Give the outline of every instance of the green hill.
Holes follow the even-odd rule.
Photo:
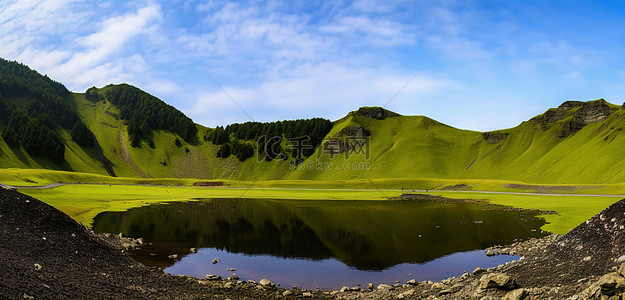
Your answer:
[[[309,179],[408,178],[462,178],[519,180],[527,182],[556,184],[567,183],[591,183],[595,184],[624,182],[625,156],[625,137],[622,130],[625,125],[624,109],[600,99],[587,102],[569,101],[513,128],[484,133],[457,129],[422,116],[395,116],[379,119],[354,113],[336,123],[330,135],[346,128],[361,128],[369,132],[368,160],[362,155],[347,158],[341,154],[331,159],[326,155],[320,155],[322,162],[331,162],[333,168],[323,166],[322,170],[300,170],[289,174],[289,178]],[[362,162],[365,166],[357,165],[352,166],[354,162]]]
[[[378,107],[363,107],[334,122],[322,119],[280,121],[265,123],[251,122],[215,128],[208,128],[194,123],[180,111],[140,89],[125,84],[91,88],[84,93],[71,93],[62,85],[16,62],[0,60],[0,168],[11,168],[61,170],[124,177],[253,180],[323,180],[327,181],[383,179],[495,179],[547,184],[604,184],[625,182],[625,133],[625,110],[602,99],[586,102],[568,101],[512,128],[489,132],[480,132],[457,129],[423,116],[403,116]],[[471,189],[471,185],[452,188]],[[308,135],[308,140],[296,139]]]

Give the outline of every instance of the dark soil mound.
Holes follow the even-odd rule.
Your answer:
[[[57,298],[90,299],[113,298],[168,298],[190,299],[194,298],[215,299],[252,299],[273,298],[282,291],[258,289],[256,285],[240,282],[209,281],[166,274],[159,270],[151,270],[127,256],[123,251],[99,237],[90,230],[56,209],[38,200],[15,191],[0,189],[0,298]]]
[[[543,286],[547,283],[552,286],[564,286],[585,281],[591,278],[600,276],[614,270],[617,265],[617,258],[625,254],[625,200],[621,200],[570,231],[565,235],[557,237],[553,242],[528,249],[525,260],[511,267],[507,272],[517,278],[521,285],[527,287],[536,287]]]

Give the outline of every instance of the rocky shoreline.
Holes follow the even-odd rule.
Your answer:
[[[625,290],[625,200],[621,200],[564,235],[553,235],[503,246],[496,246],[485,250],[485,255],[515,254],[521,256],[520,260],[485,270],[480,268],[457,277],[435,282],[417,282],[413,280],[403,283],[362,287],[346,287],[333,291],[280,288],[266,278],[258,282],[241,280],[234,274],[227,278],[210,275],[203,279],[165,274],[160,269],[147,267],[131,259],[125,252],[143,244],[142,239],[132,239],[117,235],[98,235],[54,208],[38,200],[15,191],[0,189],[0,255],[4,262],[0,266],[0,298],[34,299],[39,298],[108,298],[195,299],[200,298],[219,299],[458,299],[621,299]]]

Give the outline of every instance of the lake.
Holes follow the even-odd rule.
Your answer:
[[[268,278],[284,287],[335,289],[347,286],[387,283],[393,285],[397,279],[404,282],[410,279],[438,281],[480,267],[492,267],[519,258],[512,256],[487,257],[482,249],[495,245],[504,245],[519,240],[544,236],[539,228],[546,223],[533,212],[513,210],[508,207],[478,203],[445,203],[429,200],[393,201],[351,201],[248,199],[195,199],[191,201],[155,205],[131,209],[125,212],[104,212],[94,218],[93,227],[95,232],[123,233],[127,236],[137,238],[141,237],[152,244],[129,254],[146,265],[163,267],[166,272],[203,278],[207,273],[226,277],[235,272],[242,280]],[[181,258],[178,262],[167,257],[177,253]],[[198,253],[188,253],[191,247],[198,249]],[[216,258],[221,260],[215,264],[211,262]]]

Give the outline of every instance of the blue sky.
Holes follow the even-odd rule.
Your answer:
[[[361,106],[383,106],[405,115],[426,115],[455,127],[477,130],[490,130],[511,127],[566,100],[586,100],[602,98],[619,105],[625,100],[625,6],[618,1],[236,1],[139,1],[22,0],[0,2],[0,57],[19,61],[63,83],[72,91],[84,92],[88,87],[125,82],[140,87],[182,110],[196,122],[208,126],[222,125],[235,122],[321,117],[334,120]]]

